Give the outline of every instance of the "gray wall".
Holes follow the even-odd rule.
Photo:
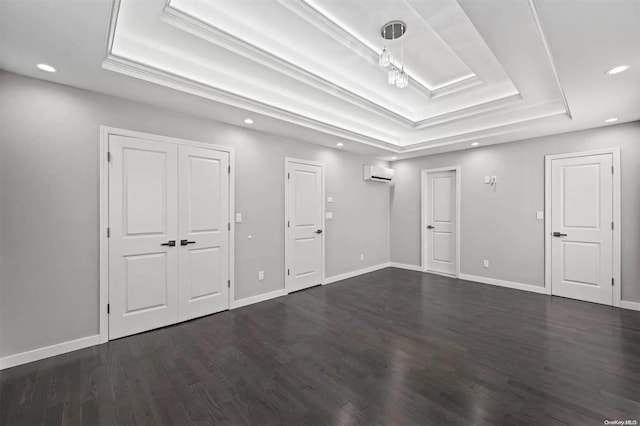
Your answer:
[[[640,122],[619,125],[455,152],[395,162],[391,164],[396,173],[391,192],[391,258],[393,262],[415,265],[420,265],[420,170],[461,164],[461,273],[539,286],[544,286],[544,222],[536,219],[535,212],[544,210],[544,155],[614,147],[621,147],[622,235],[622,299],[640,302],[640,186]],[[498,183],[495,192],[484,181],[484,175],[497,175]],[[490,260],[490,269],[483,268],[483,259]]]
[[[362,165],[374,161],[369,158],[198,118],[116,98],[7,73],[1,73],[0,112],[0,225],[3,231],[0,247],[0,333],[2,337],[1,357],[98,333],[99,126],[104,125],[236,147],[236,212],[243,212],[243,222],[236,227],[236,300],[284,288],[284,156],[326,162],[326,195],[334,197],[334,203],[326,206],[336,217],[326,225],[326,273],[328,277],[389,261],[389,185],[362,181]],[[257,281],[257,270],[265,270],[265,281]],[[365,254],[365,261],[360,261],[360,253]]]

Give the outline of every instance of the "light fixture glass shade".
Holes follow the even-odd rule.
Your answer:
[[[395,80],[395,84],[397,88],[404,88],[408,86],[408,75],[402,70],[397,76]]]
[[[391,61],[391,57],[390,53],[386,50],[385,46],[379,57],[379,65],[384,68],[388,66],[389,65]]]
[[[388,84],[392,85],[396,84],[397,79],[399,75],[399,73],[397,69],[396,68],[393,68],[389,71],[388,76]]]

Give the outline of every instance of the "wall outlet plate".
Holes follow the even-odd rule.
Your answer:
[[[264,271],[259,271],[258,278],[260,280],[264,280]]]
[[[490,176],[485,176],[484,178],[484,182],[485,184],[489,184],[491,180]]]
[[[330,220],[333,219],[333,212],[326,212],[325,214],[325,218]]]
[[[242,213],[236,213],[235,218],[235,222],[237,223],[241,223],[242,221]]]
[[[536,214],[536,219],[539,220],[544,220],[544,212],[542,211],[537,211]]]
[[[489,262],[488,260],[484,260],[483,263],[484,268],[489,268]]]
[[[327,197],[327,202],[329,203],[333,203],[334,200],[333,197]]]

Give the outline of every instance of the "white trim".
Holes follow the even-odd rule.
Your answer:
[[[285,247],[284,267],[285,289],[287,292],[291,292],[290,285],[290,278],[288,274],[289,244],[289,240],[288,236],[289,230],[288,224],[289,218],[289,178],[288,176],[290,163],[296,163],[314,166],[321,167],[322,171],[322,182],[321,195],[322,199],[321,206],[321,216],[323,233],[321,235],[321,279],[320,284],[325,283],[325,240],[326,234],[325,205],[325,196],[326,164],[322,162],[299,159],[285,156],[284,161],[284,200],[285,206],[284,225]]]
[[[534,0],[529,0],[529,6],[531,11],[540,37],[555,79],[557,86],[562,98],[566,114],[571,119],[573,119],[569,106],[564,89],[563,89],[551,50],[550,46],[545,33],[541,20],[540,20],[536,5]]]
[[[426,212],[426,206],[427,200],[425,196],[425,192],[427,188],[427,177],[429,173],[434,173],[448,171],[454,171],[456,175],[456,272],[454,277],[460,277],[461,243],[461,235],[460,237],[461,224],[461,165],[452,166],[421,170],[421,221],[421,267],[423,272],[432,272],[427,270],[427,237],[425,216]]]
[[[636,302],[625,301],[621,301],[620,304],[620,308],[628,309],[631,310],[640,311],[640,303]]]
[[[546,294],[545,288],[541,286],[537,286],[533,285],[514,282],[502,280],[471,275],[465,274],[460,274],[458,279],[463,280],[492,285],[509,288],[542,294]]]
[[[236,301],[232,301],[230,309],[235,309],[253,304],[284,296],[286,296],[288,293],[286,289],[277,290],[241,299]]]
[[[605,154],[612,154],[614,171],[613,176],[613,219],[614,223],[613,238],[613,277],[615,281],[613,296],[613,306],[617,307],[621,307],[621,290],[622,286],[621,273],[621,232],[622,228],[621,213],[621,196],[620,192],[621,184],[620,178],[621,174],[620,147],[609,148],[579,152],[574,152],[550,155],[545,155],[545,219],[544,223],[545,233],[545,284],[546,294],[552,294],[551,281],[552,283],[551,270],[551,249],[552,239],[551,235],[552,231],[551,226],[551,166],[553,160]]]
[[[390,267],[408,270],[420,272],[424,272],[421,266],[406,264],[394,262],[390,262]]]
[[[100,193],[99,198],[100,202],[99,259],[99,298],[100,302],[99,311],[99,343],[104,343],[108,341],[108,321],[107,306],[109,298],[108,286],[109,282],[108,269],[108,240],[106,230],[109,225],[108,214],[109,208],[108,187],[109,181],[107,156],[109,145],[109,135],[117,135],[141,139],[171,143],[181,145],[186,145],[225,152],[229,153],[229,164],[231,171],[229,178],[229,221],[230,225],[229,238],[229,279],[231,283],[229,291],[229,306],[230,310],[235,297],[235,168],[235,148],[217,145],[129,130],[100,125]]]
[[[351,278],[361,275],[373,272],[390,267],[392,263],[387,262],[357,270],[345,273],[340,274],[325,278],[323,285],[329,284]]]
[[[81,349],[100,344],[100,335],[94,335],[48,346],[0,358],[0,370],[5,369],[24,364],[59,355]]]

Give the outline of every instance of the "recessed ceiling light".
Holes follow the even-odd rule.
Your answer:
[[[394,156],[390,158],[393,160],[397,160],[397,158],[398,157]]]
[[[605,122],[606,123],[610,123],[615,122],[619,119],[617,118],[608,118],[610,119],[606,119]]]
[[[478,146],[479,144],[479,142],[475,142],[471,143],[471,146]]]
[[[622,66],[617,66],[607,71],[606,70],[606,74],[611,75],[617,74],[625,71],[630,67],[627,65],[620,65]]]
[[[42,63],[36,65],[38,69],[51,73],[56,72],[56,69],[50,65]]]
[[[345,144],[341,143],[337,143],[336,145],[337,147],[341,147]]]
[[[255,122],[252,119],[248,118],[247,117],[244,121],[245,124],[252,124]]]

